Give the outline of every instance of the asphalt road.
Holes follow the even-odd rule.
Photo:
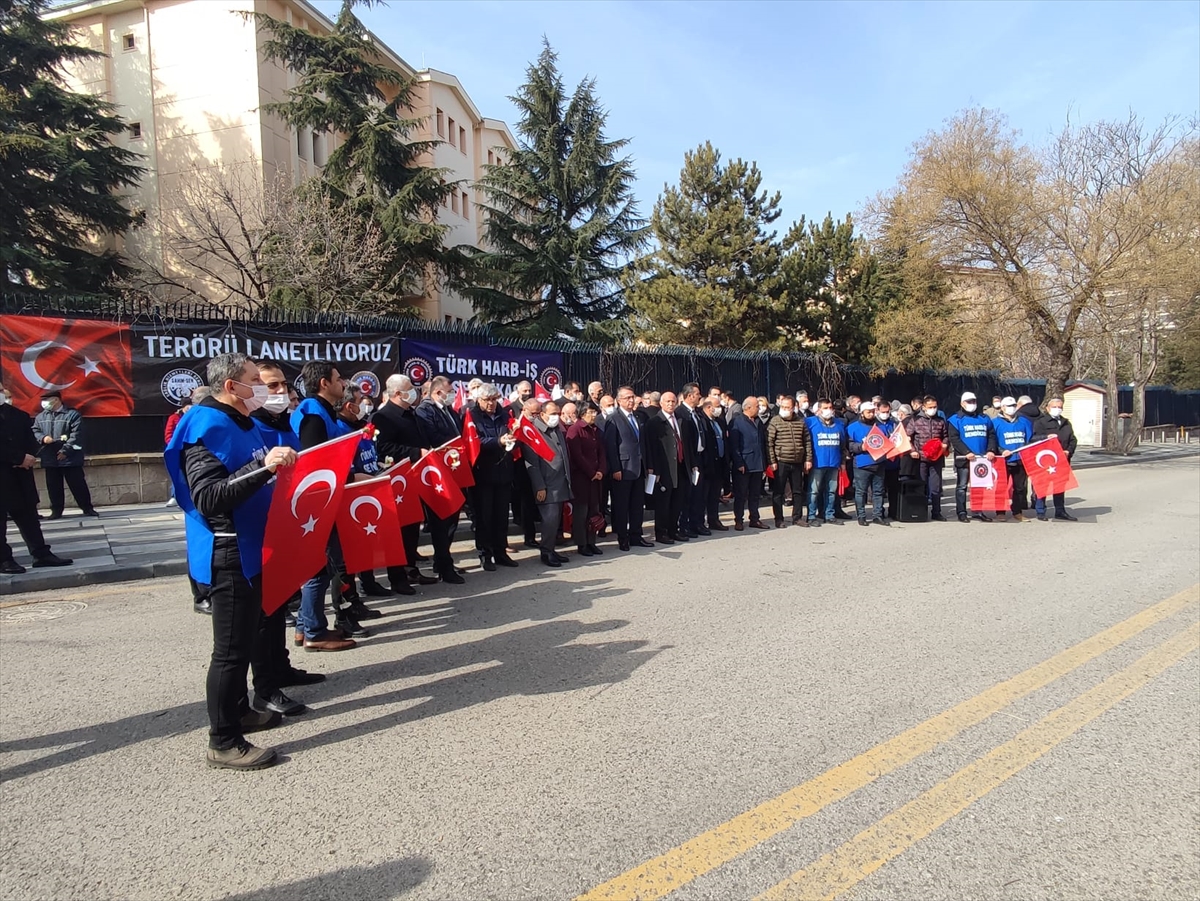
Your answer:
[[[203,766],[206,722],[201,688],[209,650],[208,621],[192,613],[185,580],[167,579],[7,598],[0,615],[0,899],[335,899],[808,898],[885,899],[1198,898],[1200,876],[1200,459],[1089,470],[1070,501],[1080,523],[939,524],[727,534],[671,548],[605,556],[548,572],[525,554],[517,571],[468,575],[467,584],[395,605],[359,649],[341,654],[293,653],[301,665],[330,674],[324,685],[295,690],[314,710],[259,738],[287,755],[280,767],[257,773],[215,772]]]

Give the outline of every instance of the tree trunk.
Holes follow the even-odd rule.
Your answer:
[[[1051,360],[1046,373],[1046,398],[1055,397],[1063,397],[1067,380],[1070,376],[1073,364],[1073,347],[1069,343],[1054,345],[1048,348],[1051,353]]]
[[[1120,451],[1123,443],[1119,432],[1119,393],[1118,370],[1118,350],[1116,337],[1110,330],[1105,330],[1104,335],[1106,354],[1105,395],[1105,414],[1103,443],[1105,450]]]

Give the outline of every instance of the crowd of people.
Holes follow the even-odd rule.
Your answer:
[[[506,398],[496,385],[475,380],[459,393],[444,375],[417,386],[403,373],[388,377],[380,398],[368,397],[330,362],[310,361],[300,374],[307,396],[300,398],[277,364],[228,353],[209,362],[207,384],[168,424],[166,462],[180,504],[191,517],[187,542],[195,610],[212,616],[214,647],[206,685],[210,730],[207,762],[214,767],[257,770],[277,761],[274,750],[253,746],[245,737],[307,709],[283,690],[325,679],[292,665],[287,642],[312,652],[347,651],[370,632],[364,624],[382,615],[366,599],[415,594],[439,583],[461,584],[467,571],[450,553],[466,512],[483,572],[522,565],[510,553],[510,524],[545,567],[558,568],[572,561],[561,549],[568,534],[580,559],[613,552],[599,543],[611,534],[618,552],[695,540],[717,532],[771,529],[762,511],[766,494],[774,528],[859,524],[889,526],[903,505],[919,497],[924,519],[942,521],[943,473],[949,463],[954,474],[955,513],[959,522],[992,521],[993,515],[969,508],[968,467],[977,457],[1003,462],[1012,484],[1011,515],[1021,522],[1031,502],[1039,521],[1049,518],[1045,498],[1028,498],[1019,448],[1055,434],[1069,457],[1077,445],[1059,397],[1047,400],[1044,411],[1028,398],[996,397],[981,411],[974,393],[966,392],[948,416],[933,395],[903,403],[879,398],[811,399],[806,391],[737,400],[726,390],[689,383],[676,391],[636,391],[630,386],[568,383],[549,397],[523,381]],[[375,572],[347,573],[336,530],[330,535],[324,560],[297,561],[313,571],[292,601],[267,616],[261,609],[262,543],[273,472],[296,461],[298,453],[370,424],[374,439],[361,441],[347,481],[369,479],[400,460],[415,461],[469,431],[477,448],[464,509],[441,517],[425,506],[425,520],[401,529],[406,565],[387,568],[385,587]],[[887,437],[903,428],[911,450],[891,458],[870,454],[866,442],[875,431]],[[29,426],[29,441],[4,449],[13,471],[30,468],[35,434]],[[534,454],[515,439],[518,423],[532,424],[548,451]],[[1073,520],[1061,494],[1052,497],[1054,519]],[[50,553],[38,536],[25,535],[36,562]],[[419,552],[422,529],[433,547],[430,558]],[[720,516],[724,505],[732,506],[732,525]],[[654,531],[644,528],[648,509]]]

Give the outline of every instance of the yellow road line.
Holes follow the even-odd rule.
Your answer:
[[[1200,585],[1194,585],[1067,649],[1025,671],[913,727],[839,765],[580,895],[575,901],[655,901],[715,869],[826,807],[902,766],[984,720],[1005,707],[1060,678],[1200,599]]]
[[[1164,642],[1132,664],[1051,713],[1011,739],[885,817],[833,851],[760,895],[755,901],[797,901],[801,899],[835,899],[1035,761],[1192,652],[1200,648],[1200,623],[1196,623]]]

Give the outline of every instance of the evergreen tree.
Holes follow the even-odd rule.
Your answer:
[[[629,287],[629,303],[637,315],[636,324],[640,337],[652,343],[696,345],[724,348],[782,349],[789,341],[781,326],[783,284],[780,275],[782,247],[770,225],[779,218],[780,195],[760,190],[762,177],[756,165],[738,159],[723,165],[720,153],[708,142],[686,153],[678,187],[667,187],[655,206],[651,222],[658,249],[641,263],[643,280]]]
[[[849,363],[863,363],[869,355],[875,315],[884,289],[880,282],[879,265],[862,238],[855,236],[851,215],[836,223],[828,213],[821,225],[807,223],[803,217],[791,229],[785,241],[788,250],[782,264],[789,310],[789,330],[806,345],[816,350],[833,354]]]
[[[286,66],[297,75],[297,84],[287,92],[287,100],[263,105],[293,127],[336,136],[336,146],[331,150],[320,176],[334,201],[349,204],[364,220],[364,231],[377,226],[381,232],[382,282],[373,291],[399,298],[421,292],[424,280],[433,270],[453,281],[460,275],[464,261],[461,251],[442,246],[446,228],[437,221],[438,208],[460,185],[445,180],[445,171],[420,164],[421,157],[431,151],[437,142],[409,140],[421,121],[404,115],[412,101],[414,82],[379,61],[377,48],[353,10],[357,0],[343,0],[332,34],[318,35],[262,14],[253,14],[258,25],[269,37],[261,48],[265,58]]]
[[[125,207],[118,192],[136,186],[143,171],[139,155],[110,142],[127,128],[111,104],[95,97],[70,91],[65,85],[64,66],[104,55],[72,42],[69,24],[43,21],[47,0],[9,0],[0,4],[0,201],[0,268],[9,283],[95,293],[131,271],[118,252],[97,247],[98,241],[124,232],[141,221],[141,215]]]
[[[593,79],[583,80],[568,98],[557,64],[557,57],[547,42],[537,61],[527,69],[527,80],[512,99],[522,115],[516,128],[520,145],[486,173],[479,184],[487,198],[485,205],[487,250],[475,256],[477,287],[469,292],[480,320],[491,324],[497,333],[542,339],[564,334],[594,339],[613,336],[613,320],[627,311],[619,282],[628,259],[645,245],[645,222],[638,214],[632,188],[635,176],[631,160],[621,154],[628,141],[605,138],[606,115],[597,98]]]

